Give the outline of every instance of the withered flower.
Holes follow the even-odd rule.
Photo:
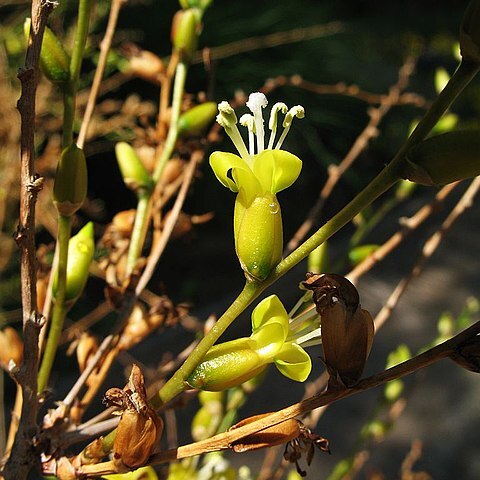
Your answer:
[[[163,421],[149,405],[147,401],[143,375],[139,367],[134,364],[127,384],[123,390],[116,388],[109,389],[105,395],[104,402],[108,406],[117,407],[121,412],[121,418],[118,426],[113,448],[113,460],[119,472],[139,467],[144,465],[155,448],[163,430]]]
[[[330,454],[329,441],[325,438],[314,433],[300,422],[300,434],[295,438],[288,442],[285,448],[284,455],[283,454],[285,460],[291,463],[295,463],[298,474],[303,477],[306,476],[306,471],[302,470],[298,462],[305,453],[306,457],[306,461],[308,466],[311,464],[316,447],[321,451]]]
[[[293,440],[301,435],[304,427],[302,423],[295,419],[288,419],[288,420],[244,437],[232,443],[230,447],[237,453],[280,445]],[[270,412],[249,417],[230,427],[229,431],[239,428],[263,418],[273,413]]]
[[[374,334],[374,327],[373,318],[367,310],[361,309],[358,292],[352,283],[342,276],[337,274],[327,274],[321,275],[309,273],[303,287],[313,291],[313,299],[318,313],[321,317],[321,331],[325,365],[330,376],[329,387],[340,386],[351,387],[357,383],[361,376],[372,345]]]

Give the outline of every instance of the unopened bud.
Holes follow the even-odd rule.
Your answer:
[[[404,178],[425,185],[442,185],[480,175],[480,130],[466,130],[464,131],[454,131],[428,138],[413,148],[407,155],[407,164]]]
[[[64,149],[57,167],[55,177],[53,192],[53,197],[54,203],[59,213],[64,216],[72,216],[82,205],[86,197],[87,191],[87,167],[84,152],[74,144],[72,144]]]
[[[460,34],[459,38],[461,55],[463,59],[469,61],[480,64],[480,0],[472,0],[467,6],[460,29]]]
[[[116,144],[115,149],[117,160],[124,182],[128,188],[138,193],[142,191],[152,191],[154,184],[152,179],[145,167],[133,148],[128,144],[124,142],[120,142]]]
[[[329,254],[328,243],[329,242],[325,241],[311,252],[308,257],[308,271],[325,272],[329,270]]]
[[[65,301],[67,305],[72,306],[79,297],[83,291],[89,275],[89,269],[94,253],[95,246],[94,241],[94,232],[93,223],[89,222],[74,236],[69,241],[68,252],[67,273],[65,297]],[[55,271],[55,274],[52,291],[55,299],[57,292],[58,275]]]
[[[62,44],[53,32],[47,27],[45,27],[40,54],[40,68],[47,79],[54,83],[64,83],[68,81],[70,75],[69,71],[70,61],[70,57],[64,49]],[[24,32],[26,37],[28,38],[30,32],[31,18],[26,18],[24,25]]]
[[[176,51],[178,51],[183,61],[190,62],[192,59],[197,47],[199,32],[199,24],[200,12],[194,8],[189,8],[189,9],[178,11],[173,18],[172,27],[172,42]]]
[[[379,245],[371,244],[367,244],[365,245],[360,245],[353,248],[349,251],[348,256],[349,260],[354,267],[364,260],[379,248]]]
[[[179,131],[179,135],[201,135],[205,130],[214,120],[217,114],[217,104],[214,102],[206,102],[196,106],[187,111],[180,116],[178,124]]]
[[[302,284],[307,288],[313,291],[313,297],[317,311],[321,317],[321,330],[325,364],[330,376],[330,382],[332,386],[340,383],[347,387],[351,387],[357,383],[361,376],[372,345],[374,334],[374,328],[373,319],[369,312],[361,309],[357,289],[345,278],[336,274],[327,274],[323,275],[307,274],[307,281]]]

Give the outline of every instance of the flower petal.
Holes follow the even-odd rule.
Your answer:
[[[280,323],[283,327],[287,334],[288,333],[289,325],[288,315],[282,303],[276,295],[271,295],[260,302],[255,308],[252,313],[252,331],[254,332],[264,325],[271,323]]]
[[[285,334],[283,326],[279,323],[273,323],[264,325],[253,333],[250,339],[254,344],[254,349],[257,355],[265,362],[269,363],[273,361],[282,349],[284,345]]]
[[[264,189],[274,194],[277,193],[293,184],[298,177],[302,167],[302,161],[296,156],[284,150],[265,150],[254,157],[253,171],[255,175]]]
[[[293,380],[301,382],[305,381],[310,373],[312,368],[312,364],[311,359],[304,349],[297,344],[293,343],[286,343],[281,350],[275,357],[274,361],[277,368],[284,376]]]
[[[233,192],[237,192],[240,187],[236,182],[237,182],[232,170],[236,169],[246,171],[246,178],[251,177],[255,180],[253,173],[246,162],[240,157],[231,153],[218,151],[211,154],[210,159],[210,165],[217,178],[222,184]]]

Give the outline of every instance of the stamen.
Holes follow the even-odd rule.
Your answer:
[[[263,152],[264,148],[264,122],[263,118],[262,109],[267,106],[268,102],[264,94],[259,92],[249,94],[249,99],[246,104],[253,114],[254,118],[256,134],[257,138],[257,153]]]
[[[255,146],[254,142],[255,126],[254,118],[252,115],[248,114],[244,114],[240,119],[239,123],[248,129],[249,141],[249,152],[252,157],[255,153]]]
[[[245,159],[249,159],[249,154],[236,124],[237,120],[234,110],[226,101],[222,101],[218,106],[219,113],[216,118],[216,120],[225,130],[228,136],[230,137],[241,157]]]
[[[286,104],[282,102],[278,102],[273,105],[270,115],[269,122],[269,128],[271,131],[268,145],[267,149],[272,149],[277,130],[278,112],[280,111],[284,114],[287,112],[288,108]]]
[[[304,118],[305,114],[305,111],[303,107],[299,105],[293,107],[289,110],[285,116],[283,123],[284,130],[279,140],[275,146],[275,149],[280,149],[281,145],[282,145],[285,138],[289,131],[294,117],[300,118]]]

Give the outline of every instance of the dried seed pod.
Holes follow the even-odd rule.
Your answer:
[[[151,333],[154,328],[150,321],[149,317],[146,313],[145,309],[137,303],[134,307],[120,338],[118,346],[119,350],[128,350],[140,342]]]
[[[288,420],[244,437],[239,440],[232,442],[231,447],[237,453],[285,444],[301,435],[303,424],[299,421],[295,419],[288,419]],[[273,412],[253,416],[243,420],[230,427],[229,431],[236,429],[266,417]]]
[[[165,168],[162,174],[161,180],[163,184],[167,185],[174,182],[182,173],[185,167],[185,162],[179,158],[173,158],[166,163]]]
[[[358,292],[351,282],[338,274],[327,274],[323,275],[307,274],[307,281],[302,283],[306,288],[313,291],[313,297],[317,311],[321,317],[321,330],[325,364],[330,377],[329,386],[340,385],[350,387],[356,384],[361,376],[372,345],[374,334],[374,326],[373,319],[369,312],[360,308]]]
[[[122,45],[122,53],[129,59],[127,70],[129,74],[142,78],[155,84],[159,84],[165,70],[165,66],[161,58],[152,52],[143,49],[132,43],[126,43]]]
[[[74,467],[68,458],[62,457],[57,460],[56,465],[56,469],[55,476],[60,480],[74,480],[78,478]]]
[[[123,471],[136,468],[144,465],[155,448],[163,430],[163,421],[149,405],[147,401],[143,375],[139,367],[134,364],[127,384],[123,390],[116,388],[108,390],[103,401],[109,406],[115,406],[123,410],[115,438],[113,450],[113,460],[118,470]]]
[[[14,328],[7,326],[0,333],[0,365],[5,369],[7,369],[11,359],[18,366],[23,362],[23,342],[16,330]]]

